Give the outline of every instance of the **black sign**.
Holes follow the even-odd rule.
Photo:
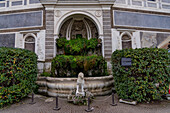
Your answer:
[[[121,66],[131,66],[132,64],[131,58],[121,58]]]

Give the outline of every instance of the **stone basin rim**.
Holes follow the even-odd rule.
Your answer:
[[[54,81],[54,80],[58,81],[56,80],[60,81],[63,80],[61,81],[67,80],[65,81],[69,80],[67,81],[74,80],[76,81],[78,79],[75,77],[73,78],[69,77],[71,78],[67,77],[69,78],[64,78],[50,77],[43,77],[39,76],[38,79],[38,80],[45,79],[49,81]],[[84,80],[90,80],[88,81],[94,80],[98,80],[109,79],[113,79],[113,76],[111,75],[107,76],[95,77],[84,77]]]

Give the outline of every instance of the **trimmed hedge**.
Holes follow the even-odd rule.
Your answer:
[[[151,48],[143,48],[141,49],[131,49],[117,50],[112,54],[112,58],[111,63],[112,61],[112,67],[113,75],[115,82],[115,86],[118,96],[123,99],[130,99],[135,100],[139,102],[150,101],[158,99],[161,99],[161,96],[168,93],[168,85],[170,82],[170,77],[169,72],[170,74],[170,68],[168,67],[169,63],[170,55],[167,50],[163,49]],[[132,66],[127,68],[128,67],[122,67],[121,64],[121,58],[124,57],[131,57],[132,59]]]
[[[108,75],[107,72],[107,64],[102,56],[92,55],[94,56],[81,56],[63,55],[57,55],[52,61],[52,66],[51,73],[53,77],[77,77],[79,72],[83,72],[87,78],[87,76],[104,76]]]
[[[8,105],[15,102],[19,102],[23,97],[25,97],[36,87],[35,84],[36,79],[37,75],[37,58],[36,54],[30,51],[26,50],[13,48],[9,48],[1,47],[0,50],[0,108],[4,106]]]

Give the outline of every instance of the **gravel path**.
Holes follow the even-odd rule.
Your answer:
[[[93,101],[91,105],[94,109],[92,113],[170,113],[170,101],[167,100],[159,101],[152,103],[146,103],[139,104],[135,105],[137,106],[120,103],[118,101],[117,95],[115,98],[117,105],[118,106],[112,106],[110,105],[112,98],[108,96],[103,96],[99,97],[96,97],[94,101]],[[35,98],[36,104],[32,105],[28,104],[31,100],[29,97],[24,99],[19,103],[17,103],[3,109],[0,109],[0,113],[86,113],[85,110],[88,107],[86,106],[77,106],[70,103],[69,103],[64,99],[63,98],[59,99],[59,106],[62,108],[58,111],[54,111],[53,109],[55,106],[55,98],[54,101],[47,103],[44,101],[48,98],[47,97],[41,96],[36,96]],[[106,100],[104,101],[99,101],[101,100]]]

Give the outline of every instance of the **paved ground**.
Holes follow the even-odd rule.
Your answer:
[[[115,97],[116,99],[117,106],[112,106],[110,105],[111,101],[111,96],[105,96],[101,97],[96,97],[94,101],[92,102],[91,106],[95,108],[94,109],[92,113],[170,113],[170,101],[167,100],[159,101],[152,103],[147,103],[139,104],[135,106],[121,103],[118,102],[117,96]],[[62,108],[58,111],[54,111],[53,109],[55,106],[55,101],[49,102],[50,103],[45,103],[45,99],[48,97],[39,97],[39,96],[35,98],[36,104],[32,105],[28,104],[31,100],[30,98],[26,98],[21,101],[20,103],[14,104],[10,106],[0,110],[0,113],[86,113],[85,110],[88,107],[86,106],[77,106],[67,102],[65,99],[59,99],[59,106]],[[100,101],[103,100],[105,101]]]

